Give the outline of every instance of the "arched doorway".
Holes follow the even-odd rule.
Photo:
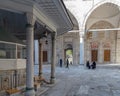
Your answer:
[[[71,44],[67,44],[64,50],[64,57],[65,63],[66,65],[66,60],[68,59],[70,64],[73,64],[73,48]]]

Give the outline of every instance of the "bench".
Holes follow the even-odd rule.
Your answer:
[[[14,89],[10,89],[6,90],[7,96],[18,96],[16,95],[20,94],[20,90],[19,90],[15,88]]]
[[[51,83],[47,81],[43,78],[39,78],[39,76],[34,76],[34,86],[35,92],[39,87],[40,89],[40,85],[44,83],[49,84]]]
[[[40,84],[41,84],[38,76],[34,76],[34,88],[36,92],[39,87],[40,89]]]

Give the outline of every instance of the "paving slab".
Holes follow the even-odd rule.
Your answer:
[[[36,96],[120,96],[120,85],[119,87],[120,81],[120,65],[115,66],[103,65],[105,66],[99,65],[98,64],[97,69],[94,70],[90,69],[90,70],[81,65],[75,66],[71,65],[69,68],[69,69],[64,67],[60,68],[61,67],[56,66],[56,73],[55,75],[57,82],[54,86],[48,86],[48,90],[41,94]],[[48,80],[50,77],[50,66],[48,65],[47,67],[47,65],[43,67],[43,74]],[[37,69],[36,72],[37,74]]]

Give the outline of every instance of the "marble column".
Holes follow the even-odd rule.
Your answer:
[[[84,62],[84,41],[83,34],[81,34],[80,37],[80,64],[84,64],[85,60]]]
[[[118,31],[117,35],[118,33],[118,35],[116,43],[116,63],[118,63],[119,65],[120,61],[120,32]]]
[[[39,77],[41,80],[42,76],[42,71],[43,59],[43,49],[42,51],[43,47],[42,49],[42,44],[39,40]]]
[[[89,58],[88,54],[89,55],[88,45],[89,43],[88,44],[86,36],[85,34],[84,43],[84,47],[85,53],[84,51],[85,56],[84,54],[84,60],[87,61],[89,60],[90,62]]]
[[[34,43],[33,45],[34,39],[34,28],[35,18],[33,14],[28,13],[26,14],[27,18],[27,21],[26,28],[27,26],[26,30],[27,28],[26,35],[27,40],[26,38],[27,48],[27,58],[26,73],[26,91],[25,96],[35,96],[34,85],[34,80],[33,82],[34,74]]]
[[[51,61],[52,59],[51,64],[51,79],[50,80],[51,84],[54,84],[55,82],[55,61],[56,57],[55,59],[56,54],[55,56],[56,52],[56,43],[55,45],[56,41],[55,43],[56,35],[56,33],[54,32],[51,33],[52,44],[52,48]]]
[[[14,70],[15,82],[15,88],[17,88],[17,83],[18,85],[17,80],[18,82],[17,77],[18,73],[17,70],[18,69]],[[15,47],[16,46],[15,59],[16,57],[16,63],[17,65],[18,53],[18,47],[16,43]]]
[[[103,49],[102,42],[99,42],[99,48],[98,53],[99,51],[98,55],[98,59],[99,57],[98,62],[99,63],[104,63],[103,59],[104,61],[104,55],[103,54],[104,50]]]

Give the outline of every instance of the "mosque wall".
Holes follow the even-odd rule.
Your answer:
[[[120,31],[118,31],[116,37],[116,63],[120,63]],[[120,25],[119,24],[119,26],[120,26]]]
[[[107,63],[115,63],[116,61],[116,40],[114,39],[116,39],[115,35],[116,37],[116,32],[111,32],[107,33],[107,36],[110,36],[108,37],[107,38],[105,32],[96,32],[96,35],[98,36],[94,37],[93,34],[95,33],[92,33],[92,37],[88,39],[86,39],[86,47],[85,52],[86,56],[86,60],[89,60],[90,62],[95,61],[98,63],[104,64]]]
[[[79,59],[79,57],[80,53],[79,55],[80,44],[79,40],[80,36],[79,38],[79,32],[74,32],[76,33],[71,32],[70,33],[66,33],[62,35],[57,37],[56,42],[56,51],[57,57],[56,55],[57,59],[57,62],[56,62],[59,66],[59,62],[60,58],[62,59],[64,64],[66,63],[66,58],[68,57],[65,57],[65,53],[66,47],[68,44],[72,45],[73,55],[73,59],[72,63],[75,64],[79,64],[80,57]]]
[[[106,63],[114,63],[116,62],[116,58],[117,50],[116,52],[117,46],[117,40],[116,42],[117,31],[98,31],[100,30],[96,31],[98,30],[95,31],[86,33],[85,35],[86,35],[85,43],[86,43],[85,47],[86,61],[88,60],[92,62],[93,61],[97,61],[95,62],[103,64]],[[114,28],[113,25],[108,22],[104,21],[100,21],[92,25],[90,29],[101,29],[110,28]]]

